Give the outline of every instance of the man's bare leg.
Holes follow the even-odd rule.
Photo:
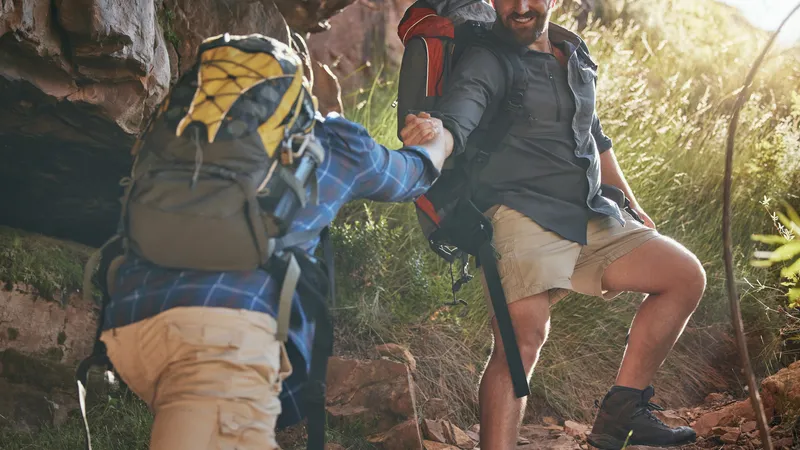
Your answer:
[[[482,450],[508,450],[516,448],[517,438],[527,399],[519,399],[515,397],[512,383],[496,319],[493,317],[494,347],[491,356],[482,376],[479,393],[480,415],[480,441]],[[547,292],[511,303],[508,307],[515,331],[524,367],[529,380],[539,355],[540,350],[546,339],[550,324],[549,295]]]
[[[706,279],[704,270],[696,257],[673,240],[665,237],[659,237],[648,242],[612,263],[606,270],[603,277],[604,290],[643,292],[649,294],[640,307],[632,324],[628,343],[616,381],[616,385],[640,389],[647,387],[681,334],[704,293]]]
[[[630,432],[630,445],[673,446],[687,444],[696,440],[696,433],[689,427],[671,428],[651,414],[650,400],[655,392],[649,386],[653,378],[684,329],[687,322],[702,297],[705,287],[705,273],[697,258],[673,240],[661,236],[643,244],[607,267],[603,276],[603,287],[608,290],[643,292],[649,294],[640,307],[632,324],[628,343],[615,385],[604,398],[588,440],[593,446],[605,450],[617,450],[621,448]]]

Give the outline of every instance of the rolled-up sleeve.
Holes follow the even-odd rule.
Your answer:
[[[602,126],[598,117],[595,112],[593,119],[591,127],[591,132],[596,142],[599,153],[603,153],[608,150],[612,148],[612,139],[605,135],[603,131]]]
[[[444,88],[443,95],[432,115],[442,120],[444,125],[451,133],[454,139],[454,155],[463,152],[467,140],[472,132],[478,127],[485,112],[492,111],[494,100],[499,99],[505,91],[506,80],[504,70],[497,58],[491,51],[482,47],[471,47],[465,51],[455,66],[451,78]]]
[[[399,202],[412,200],[425,193],[440,174],[432,162],[425,148],[415,146],[405,147],[398,150],[391,150],[375,141],[363,126],[339,117],[326,120],[325,129],[334,136],[329,140],[330,150],[340,156],[337,174],[330,174],[341,180],[347,179],[350,186],[348,200],[360,198],[388,202]]]

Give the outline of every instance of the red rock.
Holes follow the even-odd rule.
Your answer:
[[[739,401],[727,406],[729,412],[736,417],[746,420],[756,420],[755,413],[752,407],[752,403],[749,399],[745,399],[747,400]],[[768,419],[771,418],[771,414],[768,414]]]
[[[428,440],[441,443],[448,443],[447,436],[445,433],[443,423],[444,421],[425,419],[422,424],[423,436]]]
[[[455,445],[463,449],[472,449],[475,445],[475,441],[465,432],[450,422],[445,420],[434,421],[426,418],[423,423],[423,433],[426,439],[437,442]]]
[[[334,443],[326,443],[325,446],[325,450],[347,450],[342,445]]]
[[[773,447],[777,449],[787,449],[792,448],[794,442],[793,438],[789,437],[785,438],[779,439],[773,442]]]
[[[741,420],[754,420],[754,414],[749,405],[749,400],[745,400],[727,406],[718,410],[705,413],[692,425],[699,436],[708,436],[714,427],[737,426]]]
[[[653,414],[663,422],[669,426],[673,428],[681,426],[688,426],[688,421],[673,411],[666,410],[664,411],[654,411]]]
[[[552,436],[548,436],[544,438],[535,439],[531,439],[531,443],[526,445],[518,446],[516,450],[580,450],[580,444],[574,439],[563,434]]]
[[[378,433],[386,431],[407,420],[416,418],[415,409],[414,384],[406,365],[386,360],[361,361],[334,357],[329,360],[327,378],[326,407],[331,424],[337,426],[369,423],[371,431]]]
[[[729,444],[734,444],[738,441],[740,434],[740,433],[737,429],[737,431],[728,432],[721,436],[722,443],[723,442]]]
[[[712,430],[712,434],[719,436],[721,436],[728,433],[739,432],[741,431],[737,428],[731,427],[714,427]]]
[[[423,445],[425,450],[460,450],[459,448],[453,445],[432,441],[424,440]]]
[[[450,422],[445,422],[444,430],[448,443],[453,444],[462,449],[471,449],[475,447],[475,442],[462,430]]]
[[[582,437],[590,432],[590,427],[586,425],[582,424],[569,420],[565,421],[564,430],[566,434],[575,437]]]
[[[757,422],[755,421],[747,421],[741,425],[741,431],[744,433],[750,433],[756,430],[757,428]]]
[[[369,437],[368,441],[380,449],[385,450],[399,450],[416,449],[422,447],[422,439],[418,425],[416,420],[412,419],[398,425],[383,433]]]
[[[724,401],[726,398],[725,394],[719,393],[711,393],[706,396],[704,403],[707,405],[713,405]]]
[[[766,414],[768,419],[773,415],[800,409],[800,361],[794,363],[762,381],[760,389],[760,393]]]

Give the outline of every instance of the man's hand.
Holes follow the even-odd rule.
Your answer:
[[[405,122],[405,127],[401,130],[400,135],[405,146],[418,146],[422,147],[427,151],[438,170],[441,170],[445,159],[452,153],[453,147],[453,138],[449,131],[443,127],[441,120],[431,117],[427,112],[422,112],[418,115],[407,114]]]
[[[653,221],[649,216],[640,206],[636,205],[631,207],[639,216],[644,222],[645,226],[654,230],[657,229]]]
[[[441,121],[431,117],[427,112],[422,112],[418,115],[408,114],[405,119],[405,125],[400,134],[404,145],[409,146],[425,144],[434,139],[443,132],[443,127]]]
[[[631,203],[631,207],[640,217],[644,221],[644,225],[652,229],[656,229],[654,222],[644,211],[638,203],[620,168],[615,155],[613,149],[610,149],[600,154],[601,176],[601,183],[612,185],[620,189]]]

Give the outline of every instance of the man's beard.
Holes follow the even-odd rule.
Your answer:
[[[506,18],[504,24],[511,32],[517,42],[521,45],[528,46],[539,39],[547,26],[549,13],[549,7],[543,15],[533,11],[530,11],[524,15],[518,15],[513,13]],[[530,17],[534,19],[526,27],[522,28],[518,23],[513,20],[516,18],[528,18]]]

